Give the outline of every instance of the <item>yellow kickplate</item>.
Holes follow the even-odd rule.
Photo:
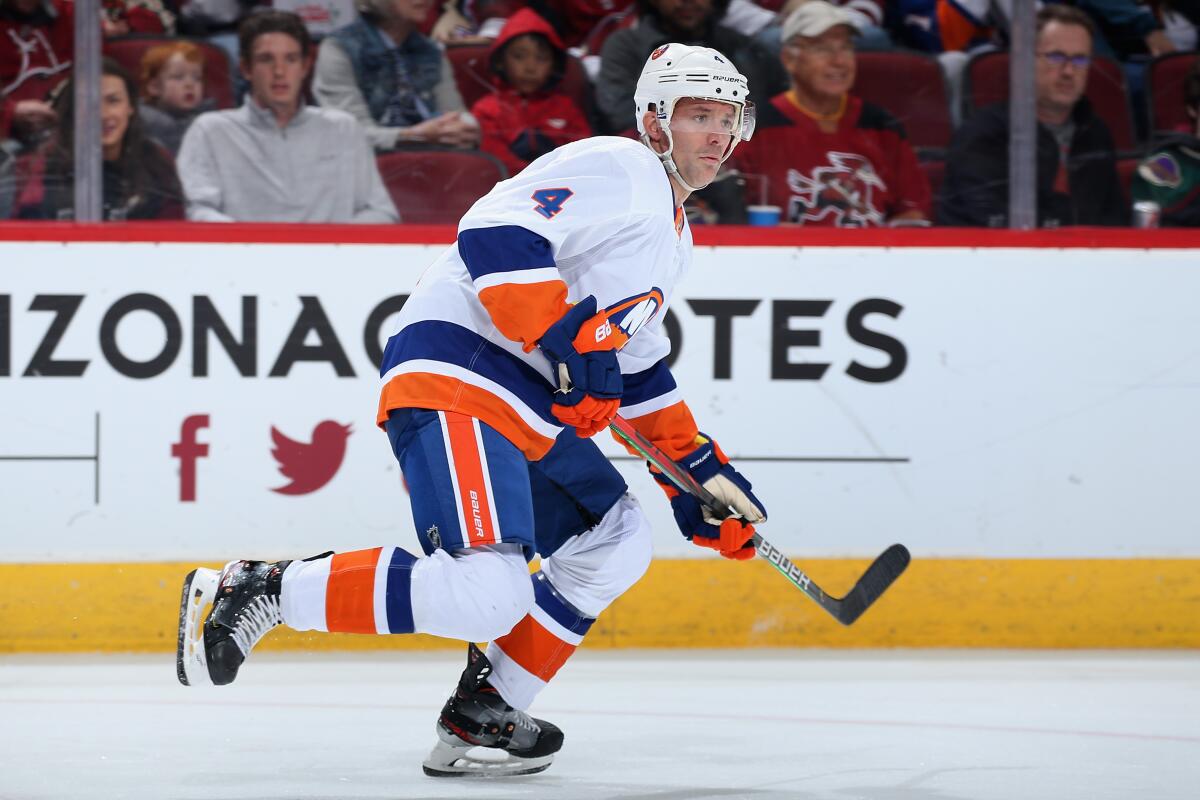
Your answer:
[[[765,563],[701,559],[657,560],[644,578],[597,621],[586,640],[587,647],[701,647],[705,648],[790,647],[1200,648],[1200,559],[923,559],[918,556],[892,589],[852,627],[842,627]],[[45,652],[171,652],[175,649],[179,595],[183,578],[195,563],[127,563],[123,564],[0,564],[0,653]],[[457,648],[459,643],[433,637],[300,633],[280,629],[263,642],[262,649],[293,650],[425,649]],[[797,559],[797,563],[831,594],[842,595],[869,563],[858,559]]]

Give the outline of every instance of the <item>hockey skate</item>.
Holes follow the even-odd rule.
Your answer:
[[[478,646],[469,643],[467,666],[454,693],[445,704],[436,727],[438,742],[422,766],[426,775],[437,777],[497,777],[535,774],[549,767],[564,738],[560,728],[511,707],[487,681],[493,667]]]
[[[283,622],[280,607],[280,595],[283,571],[290,562],[233,561],[219,571],[201,568],[192,571],[184,581],[180,609],[177,651],[177,676],[183,685],[226,685],[234,680],[241,665],[252,649],[267,632]]]

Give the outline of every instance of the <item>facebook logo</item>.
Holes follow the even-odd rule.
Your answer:
[[[198,458],[207,457],[209,452],[208,444],[198,442],[196,437],[199,430],[209,428],[209,416],[205,414],[187,416],[182,422],[179,441],[171,445],[171,456],[179,459],[180,493],[180,502],[194,502],[196,498],[196,462]]]

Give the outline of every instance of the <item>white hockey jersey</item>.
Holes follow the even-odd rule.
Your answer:
[[[382,386],[378,420],[382,426],[391,409],[410,407],[462,412],[486,422],[537,461],[549,450],[563,426],[550,412],[554,391],[549,362],[535,345],[549,326],[564,314],[571,304],[593,294],[615,328],[623,333],[618,359],[626,380],[621,412],[672,455],[692,448],[697,429],[663,360],[671,347],[661,325],[675,286],[691,266],[692,236],[681,209],[676,209],[669,180],[658,158],[641,143],[618,137],[595,137],[563,146],[540,158],[516,176],[499,183],[462,217],[457,241],[425,273],[401,312],[397,331],[389,338],[381,368]]]

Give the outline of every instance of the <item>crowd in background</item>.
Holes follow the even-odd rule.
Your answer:
[[[649,53],[668,40],[711,46],[726,54],[749,80],[759,126],[708,188],[695,194],[687,213],[697,223],[745,223],[757,207],[777,208],[784,224],[850,227],[949,225],[1007,227],[1009,114],[1006,83],[983,105],[986,56],[1004,77],[1011,2],[996,0],[450,0],[442,8],[427,0],[103,0],[99,22],[104,40],[100,101],[104,217],[109,220],[154,219],[338,222],[451,221],[492,184],[562,144],[596,134],[632,136],[636,79]],[[1078,0],[1039,3],[1035,49],[1038,223],[1043,226],[1156,224],[1200,225],[1200,76],[1195,57],[1200,0]],[[68,0],[0,0],[0,219],[73,219],[73,4]],[[901,81],[910,68],[924,76],[916,87]],[[1170,61],[1175,81],[1155,81]]]

